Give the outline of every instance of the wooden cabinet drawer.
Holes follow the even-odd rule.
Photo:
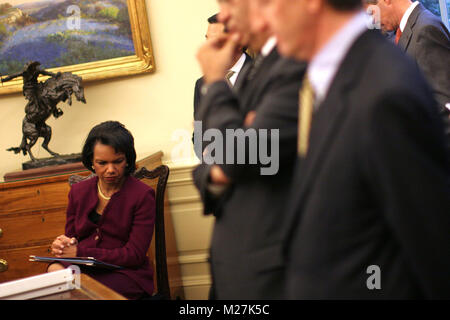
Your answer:
[[[32,246],[50,244],[59,235],[64,234],[64,230],[66,217],[66,209],[64,208],[52,210],[20,213],[0,214],[0,228],[2,231],[2,235],[0,238],[0,250],[11,249],[28,246],[28,247]]]
[[[66,179],[62,181],[45,184],[37,185],[31,185],[26,187],[3,189],[5,190],[0,190],[0,206],[2,214],[6,213],[27,212],[45,209],[51,209],[65,207],[67,206],[68,198],[68,193],[70,188]]]
[[[47,265],[46,263],[30,262],[28,257],[31,255],[47,256],[51,256],[50,249],[50,243],[47,245],[17,249],[5,250],[0,250],[0,259],[6,260],[8,264],[8,270],[0,273],[0,283],[15,280],[22,278],[44,273],[46,272]]]

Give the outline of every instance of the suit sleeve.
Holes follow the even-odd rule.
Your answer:
[[[284,77],[275,78],[273,82],[267,90],[256,110],[256,116],[253,123],[248,127],[243,127],[243,129],[254,129],[256,136],[255,142],[256,146],[253,150],[257,150],[258,158],[257,163],[253,165],[250,158],[245,165],[235,165],[223,164],[222,168],[226,174],[236,181],[241,179],[245,179],[251,176],[265,174],[270,175],[277,174],[278,170],[285,166],[291,166],[296,159],[297,151],[298,121],[298,95],[303,75],[302,70],[295,73],[291,73]],[[245,146],[245,152],[247,155],[252,153],[252,148],[248,143]],[[235,123],[238,130],[237,126],[242,124]],[[268,156],[270,155],[270,165]],[[236,158],[234,163],[238,163]]]
[[[194,121],[195,121],[199,120],[197,115],[199,107],[201,96],[201,87],[203,82],[201,77],[196,81],[194,91],[193,111],[193,115]],[[202,156],[202,155],[200,151],[196,146],[195,148],[195,131],[194,129],[192,136],[192,142],[194,146],[194,150],[196,155],[200,160]],[[203,151],[203,147],[202,145],[202,149]]]
[[[203,82],[201,78],[196,81],[194,91],[194,98],[193,105],[194,109],[193,113],[194,117],[194,120],[198,120],[197,113],[198,110],[201,97],[201,87]]]
[[[390,96],[380,99],[370,116],[367,140],[361,151],[367,165],[365,169],[371,181],[371,186],[387,222],[404,253],[407,261],[429,298],[450,298],[450,176],[449,161],[444,145],[443,131],[436,112],[423,99],[399,92],[391,92]]]
[[[416,59],[419,66],[432,86],[440,106],[441,107],[450,102],[450,36],[445,27],[439,28],[433,25],[427,25],[419,31],[417,39]]]
[[[199,120],[203,121],[203,130],[221,128],[227,127],[230,123],[243,122],[244,118],[240,111],[240,103],[237,97],[229,86],[224,80],[220,80],[209,85],[207,93],[202,97],[197,115]]]
[[[281,72],[268,83],[257,106],[253,106],[256,111],[256,118],[250,127],[244,126],[245,114],[241,111],[242,107],[238,98],[230,89],[224,81],[215,83],[202,101],[201,114],[205,129],[213,128],[219,130],[224,138],[224,146],[227,137],[231,136],[230,132],[239,133],[247,137],[245,145],[240,147],[235,141],[234,145],[226,144],[223,150],[223,164],[220,164],[226,175],[234,181],[248,178],[255,175],[261,175],[261,168],[270,166],[272,170],[267,170],[268,174],[275,174],[279,171],[274,166],[281,166],[295,159],[296,152],[298,105],[298,93],[303,75],[304,68],[294,68],[286,72]],[[244,163],[238,159],[238,153],[246,155]],[[272,163],[268,163],[268,157],[261,159],[260,154],[270,156]],[[252,160],[250,155],[256,156]]]
[[[80,242],[78,246],[77,256],[82,257],[91,256],[104,262],[119,265],[125,267],[134,267],[142,265],[145,261],[147,251],[151,241],[153,233],[153,229],[155,221],[155,194],[153,190],[149,190],[136,204],[133,219],[132,227],[130,232],[128,241],[123,247],[111,249],[93,247],[89,247]]]
[[[216,216],[220,215],[219,211],[223,202],[227,197],[227,196],[230,191],[230,186],[223,186],[224,190],[222,191],[220,195],[215,195],[211,193],[209,189],[210,181],[209,176],[211,165],[201,164],[195,168],[193,172],[193,179],[195,185],[199,191],[202,202],[203,203],[204,213],[206,215],[214,214]]]
[[[436,100],[438,101],[440,113],[445,125],[445,129],[447,140],[447,149],[450,150],[450,111],[445,106],[446,103],[450,103],[450,36],[445,26],[439,27],[432,25],[428,25],[420,30],[417,40],[417,49],[416,58],[419,66],[430,83],[433,88]]]

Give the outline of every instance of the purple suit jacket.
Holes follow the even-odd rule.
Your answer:
[[[144,291],[151,295],[154,289],[153,278],[153,271],[146,254],[152,238],[155,219],[155,194],[153,189],[130,175],[125,181],[121,189],[113,195],[104,210],[98,225],[94,224],[88,218],[89,213],[95,210],[98,202],[97,187],[98,177],[88,179],[73,185],[69,193],[69,202],[67,210],[67,218],[65,232],[67,237],[74,237],[78,240],[77,257],[93,257],[99,260],[124,267],[124,269],[112,271],[114,273],[120,273],[135,281]],[[111,281],[114,281],[114,277],[110,277]]]

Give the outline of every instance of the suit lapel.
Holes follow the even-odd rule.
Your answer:
[[[310,137],[309,149],[306,158],[300,160],[300,169],[296,178],[295,193],[299,196],[294,199],[296,204],[293,205],[294,215],[298,215],[312,186],[322,167],[325,157],[330,156],[329,150],[339,134],[342,124],[348,114],[349,102],[349,97],[355,84],[363,72],[363,68],[373,51],[370,47],[371,39],[374,35],[373,31],[367,31],[361,35],[349,50],[334,79],[325,100],[321,104],[313,116]]]
[[[234,84],[233,89],[235,92],[239,92],[240,89],[247,76],[248,73],[251,68],[252,64],[253,64],[253,60],[250,56],[245,53],[246,58],[243,66],[237,77],[235,85]]]
[[[302,203],[300,199],[304,199],[307,195],[323,163],[323,159],[326,153],[336,136],[345,114],[347,94],[345,91],[346,86],[346,82],[341,82],[336,78],[325,101],[320,105],[318,110],[313,115],[313,119],[310,132],[310,138],[308,152],[306,158],[301,159],[301,165],[300,174],[302,178],[300,182],[300,196],[297,202]],[[339,77],[340,79],[345,81],[345,78]]]
[[[408,19],[407,23],[398,43],[399,47],[406,52],[410,43],[413,32],[413,29],[417,21],[417,20],[423,9],[422,4],[418,4],[414,9]]]
[[[266,88],[267,83],[271,81],[270,75],[273,66],[279,58],[279,55],[275,47],[268,56],[264,57],[259,66],[257,66],[258,70],[253,70],[254,76],[250,79],[246,79],[246,84],[242,88],[242,104],[245,108],[244,112],[252,111],[257,104],[258,106],[258,100],[262,96],[263,92]],[[252,71],[250,69],[246,76],[248,77]]]

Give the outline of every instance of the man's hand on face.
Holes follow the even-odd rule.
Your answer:
[[[208,40],[199,48],[197,55],[197,60],[198,60],[204,76],[204,83],[207,84],[224,79],[227,71],[232,67],[233,59],[240,48],[239,42],[240,38],[239,34],[234,34],[226,35]]]

